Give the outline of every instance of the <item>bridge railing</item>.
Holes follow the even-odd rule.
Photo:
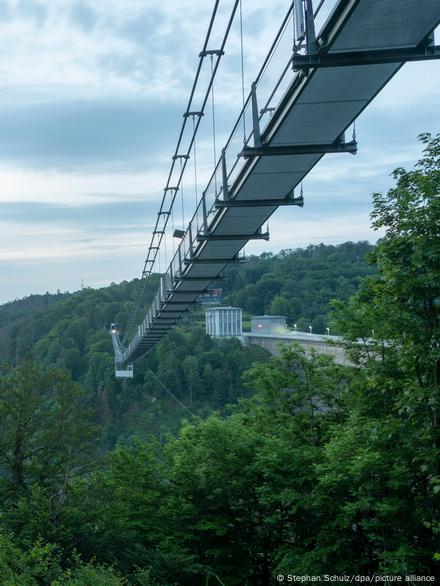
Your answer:
[[[205,235],[211,228],[213,219],[217,213],[216,200],[225,196],[222,181],[222,158],[219,158],[206,187],[201,196],[195,211],[173,256],[163,276],[160,287],[155,296],[150,309],[124,354],[126,359],[139,343],[143,334],[154,320],[168,292],[172,290],[177,279],[182,276],[185,266],[185,262],[191,259],[199,244],[198,236]],[[259,108],[260,131],[264,132],[272,114],[279,104],[286,92],[298,75],[291,66],[294,40],[292,7],[290,7],[278,32],[277,37],[271,48],[255,81]],[[227,184],[232,187],[246,161],[240,155],[244,145],[253,142],[251,93],[245,101],[224,148],[224,156],[227,172]],[[316,18],[315,24],[318,37],[329,17],[338,3],[345,0],[314,0],[313,5]],[[304,50],[301,46],[300,51]]]
[[[292,20],[292,10],[289,10],[280,29],[277,39],[255,81],[259,110],[260,131],[263,133],[273,113],[291,85],[298,75],[292,68],[292,59],[294,39]],[[228,171],[228,183],[232,184],[239,174],[245,161],[239,156],[244,144],[252,144],[253,139],[251,94],[249,94],[239,115],[225,146],[226,163]],[[318,38],[330,16],[341,0],[314,0],[315,27]],[[216,171],[218,176],[222,161],[218,161]],[[301,45],[298,52],[304,52],[305,48]],[[210,184],[205,192],[210,195]]]
[[[256,88],[260,111],[259,116],[261,129],[263,133],[269,121],[273,110],[277,107],[294,80],[299,75],[291,68],[291,59],[293,42],[292,23],[292,14],[290,9],[285,18],[276,42],[268,56],[265,63],[256,80]],[[190,223],[180,246],[180,254],[182,259],[186,258],[197,247],[197,235],[206,233],[216,212],[215,201],[223,195],[221,167],[223,161],[219,159],[192,219]],[[249,93],[225,146],[225,157],[228,180],[228,186],[233,184],[244,166],[244,159],[239,156],[245,142],[250,144],[253,139],[251,97]],[[340,0],[315,0],[314,5],[316,20],[315,24],[318,37],[329,17]],[[171,264],[176,275],[179,270],[179,255],[177,252]]]

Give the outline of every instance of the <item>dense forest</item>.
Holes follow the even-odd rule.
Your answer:
[[[167,397],[161,383],[184,403],[191,403],[191,411],[200,415],[205,415],[249,394],[242,382],[242,375],[255,361],[267,359],[267,353],[259,347],[244,347],[236,340],[214,340],[204,334],[204,308],[200,307],[186,317],[183,323],[172,331],[149,357],[136,362],[134,381],[124,384],[114,379],[113,370],[114,355],[109,332],[110,323],[117,322],[124,328],[137,298],[139,280],[133,280],[97,290],[86,288],[73,294],[35,295],[0,307],[0,359],[13,366],[28,356],[39,362],[64,368],[85,390],[89,401],[105,430],[107,447],[114,444],[121,438],[144,433],[145,428],[158,434],[178,430],[183,410]],[[327,246],[323,245],[282,252],[278,255],[252,256],[242,265],[228,269],[224,285],[224,304],[239,303],[246,313],[280,314],[279,302],[298,307],[294,322],[308,332],[310,322],[316,332],[324,331],[330,319],[331,299],[347,300],[356,289],[362,277],[375,271],[368,263],[365,256],[373,247],[364,242]],[[158,276],[154,275],[147,281],[143,298],[143,309],[147,308],[158,286]],[[252,288],[259,301],[259,306],[248,293]],[[237,300],[243,289],[246,297]],[[300,297],[305,310],[297,305]],[[292,311],[283,313],[290,318]]]
[[[201,309],[191,314],[147,358],[137,362],[134,381],[115,382],[108,324],[115,320],[124,325],[135,298],[137,282],[53,296],[33,296],[0,308],[1,357],[0,390],[0,573],[3,585],[187,585],[264,586],[276,583],[276,576],[385,575],[439,577],[440,555],[440,244],[440,136],[421,135],[425,155],[413,170],[395,169],[395,187],[385,194],[373,194],[372,225],[385,233],[374,248],[365,243],[313,247],[257,257],[227,272],[224,300],[254,313],[286,314],[293,321],[332,320],[332,329],[345,336],[351,366],[335,365],[328,356],[307,355],[297,346],[285,347],[280,357],[269,357],[261,348],[242,347],[237,340],[212,340],[203,333]],[[152,296],[158,281],[153,278],[146,289],[145,306]]]
[[[329,305],[332,299],[346,300],[355,293],[362,278],[375,272],[375,267],[366,262],[366,257],[373,247],[367,242],[346,243],[335,246],[322,244],[309,246],[305,249],[285,250],[275,255],[267,253],[257,257],[251,256],[243,265],[233,266],[228,270],[225,290],[227,303],[242,308],[253,315],[282,315],[288,317],[288,324],[296,323],[299,330],[308,332],[311,324],[314,332],[324,334],[329,322]]]

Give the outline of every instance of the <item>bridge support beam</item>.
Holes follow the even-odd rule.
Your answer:
[[[259,232],[252,234],[231,234],[221,235],[209,234],[204,236],[200,234],[196,239],[201,242],[208,241],[229,241],[252,240],[269,240],[269,232],[263,233]]]
[[[223,281],[226,279],[217,275],[216,275],[212,276],[194,277],[182,277],[182,280],[194,282],[203,282],[215,280]],[[177,280],[180,281],[180,279]]]
[[[346,153],[357,154],[357,141],[353,140],[346,143],[344,137],[341,137],[333,143],[294,145],[273,145],[263,144],[259,147],[251,147],[245,146],[240,154],[245,158],[264,156],[280,156],[293,155],[316,154],[339,153]]]
[[[274,207],[292,205],[300,207],[304,207],[304,200],[303,196],[295,197],[289,196],[283,200],[277,199],[257,199],[235,200],[235,199],[226,201],[220,200],[216,200],[215,205],[216,208],[230,208],[235,207],[239,208],[254,207]]]
[[[411,48],[374,50],[368,51],[359,51],[340,53],[309,54],[305,55],[296,54],[293,58],[293,67],[295,71],[304,70],[311,68],[322,68],[361,65],[367,65],[431,60],[440,58],[440,46],[432,46]]]
[[[167,292],[170,294],[175,295],[179,294],[184,295],[201,295],[212,292],[214,290],[211,288],[204,288],[199,290],[187,290],[183,291],[177,290],[173,291],[171,290]],[[185,305],[198,304],[198,301],[184,301],[186,300],[178,301],[173,301],[171,300],[166,302],[166,305],[170,305],[174,304],[181,305]],[[211,280],[223,280],[217,277]],[[160,311],[167,311],[166,306]]]
[[[188,309],[180,310],[172,310],[167,308],[163,308],[165,309],[161,310],[160,316],[164,316],[169,314],[173,314],[180,315],[188,312]]]
[[[191,259],[185,259],[184,262],[186,265],[190,265],[194,263],[197,264],[226,264],[241,263],[245,262],[245,257],[225,258],[213,258],[211,259],[195,257]]]

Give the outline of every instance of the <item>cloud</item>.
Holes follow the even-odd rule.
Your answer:
[[[48,11],[46,6],[41,2],[34,0],[19,0],[16,10],[19,17],[33,20],[36,25],[40,26],[44,25],[48,15]]]
[[[369,210],[367,209],[360,213],[338,208],[335,213],[315,214],[298,210],[294,213],[284,214],[275,214],[269,223],[271,238],[268,242],[261,243],[257,241],[251,242],[245,247],[246,254],[259,254],[266,251],[276,253],[283,249],[305,247],[311,244],[336,244],[341,242],[367,240],[374,243],[383,233],[373,231],[369,226]]]
[[[32,202],[67,205],[72,207],[88,205],[108,201],[124,201],[128,207],[132,201],[158,201],[161,196],[165,181],[164,176],[168,167],[164,171],[160,168],[152,169],[147,172],[125,173],[116,168],[114,172],[100,173],[72,172],[29,170],[14,166],[4,165],[0,170],[0,202]]]
[[[77,0],[72,3],[70,10],[70,15],[74,23],[78,25],[81,29],[88,33],[93,30],[98,18],[96,13],[89,4],[81,0]]]
[[[134,170],[139,169],[157,159],[158,155],[164,157],[176,133],[175,126],[178,115],[172,116],[169,110],[163,105],[146,104],[140,100],[123,101],[107,100],[98,100],[90,101],[83,100],[49,103],[23,104],[6,106],[0,109],[0,158],[4,161],[12,161],[25,164],[27,168],[75,170],[81,168],[93,170],[119,167]]]
[[[12,202],[0,203],[0,216],[3,220],[25,223],[49,222],[56,226],[78,224],[84,228],[94,226],[126,225],[151,226],[151,218],[155,218],[157,206],[157,201],[147,201],[131,200],[127,198],[127,201],[106,202],[84,206],[73,206],[54,204],[49,204],[33,202]]]
[[[0,0],[0,18],[3,22],[9,19],[11,14],[9,3],[5,0]]]

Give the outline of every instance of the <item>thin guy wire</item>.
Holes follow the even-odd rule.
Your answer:
[[[166,392],[184,409],[193,417],[195,417],[195,414],[176,397],[166,386],[154,373],[150,368],[149,370],[150,373],[153,377]]]

